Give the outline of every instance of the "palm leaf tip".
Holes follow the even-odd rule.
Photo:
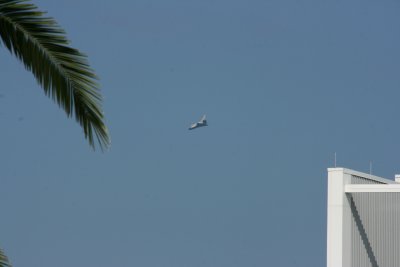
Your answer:
[[[12,267],[10,263],[9,262],[8,258],[0,248],[0,267]]]
[[[31,71],[46,94],[51,98],[66,112],[67,116],[74,116],[83,129],[85,137],[91,146],[95,148],[95,138],[102,150],[110,145],[109,133],[105,124],[102,109],[102,99],[97,76],[90,67],[86,56],[78,50],[69,46],[69,42],[64,32],[52,17],[44,17],[45,12],[38,11],[36,6],[25,0],[0,0],[0,38],[5,47],[21,61],[29,71]]]

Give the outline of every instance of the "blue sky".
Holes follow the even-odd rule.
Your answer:
[[[203,266],[233,267],[246,266],[325,266],[326,259],[326,168],[332,167],[335,151],[340,165],[367,173],[372,160],[374,174],[389,178],[400,172],[399,158],[400,142],[400,111],[398,105],[400,94],[400,46],[399,23],[400,4],[396,1],[306,1],[285,0],[263,1],[188,0],[159,1],[58,1],[41,0],[33,2],[54,17],[67,32],[72,44],[88,55],[91,65],[100,77],[105,113],[112,139],[111,149],[107,153],[92,152],[79,126],[46,97],[31,75],[3,46],[0,50],[2,84],[0,91],[1,150],[0,201],[2,216],[0,223],[0,244],[15,266],[47,267],[84,266],[198,267]],[[207,113],[209,127],[188,131],[188,125]]]

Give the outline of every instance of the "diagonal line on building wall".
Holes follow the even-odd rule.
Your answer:
[[[359,214],[353,198],[350,194],[348,198],[349,199],[351,212],[353,216],[359,232],[361,237],[367,253],[372,265],[372,267],[379,267],[375,256],[373,252],[373,250],[371,246],[366,232]]]

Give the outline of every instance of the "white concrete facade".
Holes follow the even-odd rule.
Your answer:
[[[385,228],[376,223],[377,214],[384,214],[392,224],[394,216],[392,211],[383,211],[383,203],[380,199],[386,196],[381,193],[397,193],[400,198],[400,184],[394,181],[371,175],[343,168],[328,168],[327,213],[327,267],[335,267],[378,266],[378,261],[381,266],[389,266],[393,263],[389,263],[383,258],[390,258],[391,262],[397,262],[397,258],[385,255],[385,257],[380,257],[382,249],[380,247],[384,247],[387,242],[380,237],[384,235],[380,232],[379,237],[374,234],[375,229],[385,232]],[[365,204],[362,202],[366,196],[368,201],[374,201],[379,204],[374,206],[369,202]],[[371,214],[365,215],[369,208],[374,209]],[[400,214],[397,206],[391,209]],[[397,228],[390,228],[390,231],[397,231]],[[358,253],[364,254],[361,256],[355,255]],[[364,197],[360,201],[360,195]],[[375,195],[366,195],[371,193]]]
[[[339,168],[335,168],[333,169],[328,169],[328,185],[327,208],[327,266],[331,267],[350,266],[349,251],[349,248],[343,245],[350,243],[346,239],[349,235],[350,232],[348,228],[351,224],[347,222],[350,218],[350,207],[345,198],[346,198],[344,190],[346,184],[350,184],[350,175],[345,172],[345,169]]]

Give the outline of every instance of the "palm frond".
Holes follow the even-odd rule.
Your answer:
[[[5,255],[1,249],[0,250],[0,267],[12,267],[8,260],[7,256]]]
[[[45,94],[54,100],[66,113],[69,118],[74,114],[77,121],[83,129],[85,137],[91,146],[95,149],[95,137],[102,149],[108,146],[110,142],[108,131],[104,121],[104,117],[101,105],[102,100],[97,77],[89,65],[86,56],[78,50],[70,47],[64,31],[53,18],[46,17],[44,12],[38,11],[36,6],[25,0],[0,0],[0,35],[3,45],[25,65],[26,69],[32,72],[38,82],[44,90]]]

